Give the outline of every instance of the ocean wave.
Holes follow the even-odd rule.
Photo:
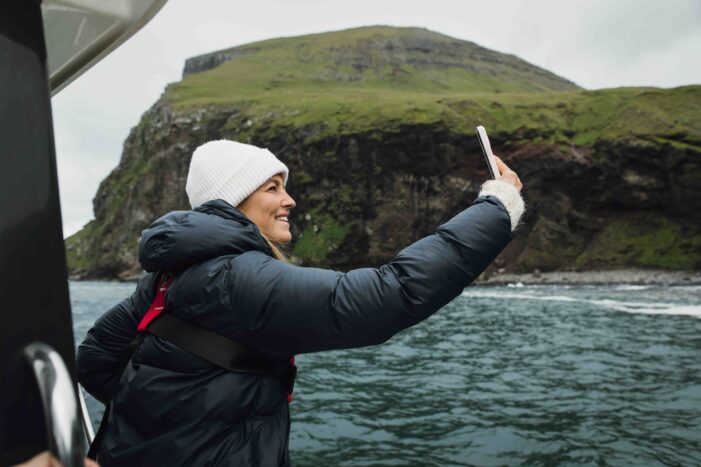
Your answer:
[[[614,287],[614,290],[632,291],[639,290],[645,290],[650,288],[652,286],[648,285],[639,285],[625,284],[621,284],[623,285],[618,285]]]
[[[701,305],[694,305],[674,303],[644,302],[632,302],[607,299],[600,299],[596,300],[559,295],[534,295],[527,293],[519,293],[479,290],[467,290],[462,293],[462,297],[505,299],[521,299],[543,301],[566,302],[575,302],[584,303],[628,313],[654,314],[667,315],[684,315],[688,316],[701,317]]]

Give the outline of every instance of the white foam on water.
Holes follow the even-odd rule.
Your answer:
[[[526,293],[496,292],[492,291],[472,290],[466,290],[461,295],[465,297],[485,298],[508,299],[521,299],[543,301],[572,302],[586,303],[618,311],[630,313],[674,315],[684,315],[697,317],[701,318],[701,305],[686,305],[671,303],[639,302],[629,302],[606,299],[597,300],[577,298],[559,295],[534,295]]]
[[[644,290],[649,288],[652,286],[646,285],[621,284],[623,285],[614,286],[614,290],[632,291],[637,290]]]

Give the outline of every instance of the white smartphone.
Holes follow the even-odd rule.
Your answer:
[[[488,136],[485,128],[481,125],[476,127],[479,142],[487,164],[492,179],[496,179],[496,178],[500,173],[498,168],[493,154]]]

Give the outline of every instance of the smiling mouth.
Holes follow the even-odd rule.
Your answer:
[[[289,220],[287,216],[276,216],[275,220],[280,221],[289,224]]]

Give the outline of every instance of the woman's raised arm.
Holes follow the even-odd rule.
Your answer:
[[[244,331],[240,338],[243,344],[284,357],[294,354],[381,344],[400,331],[427,318],[452,300],[486,268],[512,239],[510,215],[496,196],[480,196],[473,205],[436,229],[434,233],[405,248],[389,263],[379,268],[363,268],[344,273],[321,269],[297,267],[273,259],[260,252],[244,253],[233,260],[230,288],[231,307]]]

